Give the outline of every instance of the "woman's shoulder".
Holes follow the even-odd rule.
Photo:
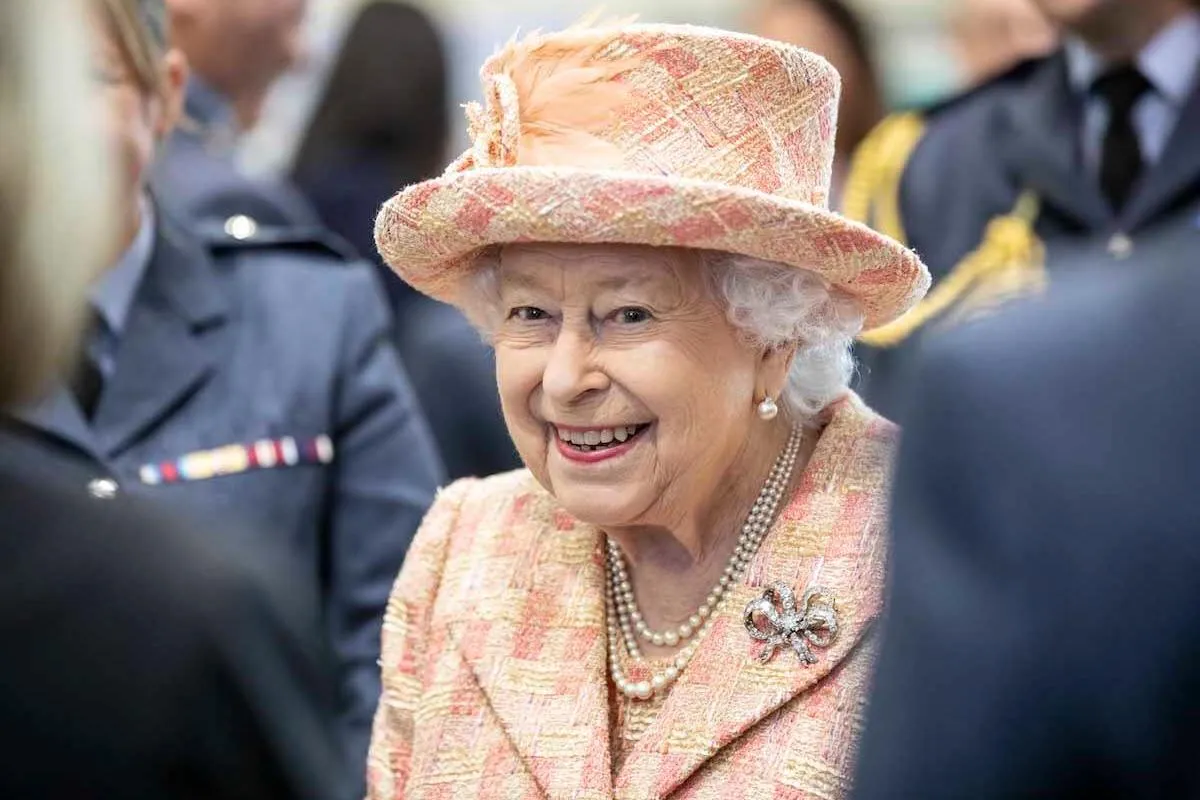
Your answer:
[[[508,540],[525,535],[534,535],[553,519],[558,507],[552,495],[541,486],[527,469],[523,468],[482,478],[463,478],[440,490],[426,520],[442,530],[453,552],[456,543],[477,549],[491,538],[502,537]]]
[[[868,453],[891,458],[899,444],[900,434],[899,426],[872,409],[856,393],[850,392],[830,409],[831,417],[824,436],[861,454]]]
[[[557,531],[562,511],[554,499],[525,468],[484,478],[463,478],[440,490],[410,548],[396,589],[399,594],[411,598],[423,597],[425,602],[452,616],[460,615],[463,609],[501,597],[516,571],[528,566],[525,557],[538,551],[538,540]]]
[[[895,457],[900,438],[900,428],[869,408],[856,394],[849,393],[828,409],[828,420],[821,433],[807,469],[807,479],[803,486],[809,491],[816,491],[860,503],[866,501],[881,512],[886,508]]]
[[[535,500],[552,501],[552,497],[537,481],[528,469],[521,468],[481,478],[475,477],[460,478],[438,491],[438,502],[445,500],[453,503],[460,508],[480,509],[491,506],[506,505],[518,498],[526,498],[524,502]]]

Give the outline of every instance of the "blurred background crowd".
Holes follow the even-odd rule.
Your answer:
[[[834,59],[839,68],[863,55],[854,51],[865,43],[877,73],[879,101],[893,107],[919,105],[939,100],[1000,70],[1020,56],[1044,52],[1053,46],[1054,33],[1027,0],[850,0],[844,3],[771,4],[760,0],[647,0],[616,0],[602,4],[526,0],[499,5],[478,0],[427,0],[411,4],[427,15],[445,41],[448,92],[454,107],[478,95],[477,67],[494,48],[518,30],[562,28],[598,7],[614,14],[637,14],[641,20],[701,24],[770,34],[777,31]],[[352,24],[365,5],[357,0],[312,0],[305,30],[311,48],[305,62],[281,82],[270,99],[261,124],[244,144],[246,166],[256,170],[282,169],[288,163]],[[465,144],[465,129],[461,114],[452,113],[450,121],[453,147]],[[857,38],[846,27],[846,21],[859,30]],[[792,6],[791,10],[769,9],[773,6]]]
[[[62,623],[53,638],[36,622],[13,685],[39,685],[7,710],[20,716],[47,696],[82,720],[114,712],[122,692],[160,692],[196,718],[195,730],[215,731],[239,715],[261,715],[244,742],[189,741],[176,762],[182,776],[200,775],[200,762],[222,764],[241,788],[205,786],[194,797],[333,797],[362,787],[333,764],[363,764],[378,695],[379,629],[389,589],[424,511],[448,480],[520,467],[500,414],[491,353],[460,313],[414,292],[382,265],[374,249],[374,214],[400,188],[433,176],[469,145],[460,103],[478,99],[477,65],[517,30],[564,27],[594,9],[589,0],[168,0],[159,16],[138,0],[94,0],[105,8],[103,45],[88,47],[92,86],[123,156],[111,174],[121,200],[109,209],[122,236],[104,279],[90,289],[82,362],[48,400],[0,366],[15,424],[7,425],[0,460],[23,477],[0,492],[28,512],[31,476],[80,487],[81,504],[45,497],[58,516],[10,517],[5,526],[73,530],[83,520],[105,536],[134,538],[116,574],[131,589],[120,602],[141,608],[183,591],[212,614],[161,605],[182,651],[203,652],[200,683],[214,691],[179,701],[171,692],[196,676],[187,665],[106,665],[107,698],[74,697],[69,676],[49,680],[42,666],[106,626],[105,616]],[[1065,36],[1029,0],[610,0],[604,9],[647,21],[699,23],[760,34],[818,51],[836,66],[844,82],[834,173],[833,202],[918,249],[938,281],[974,252],[990,253],[987,223],[1012,209],[1020,258],[1042,252],[1033,234],[1087,245],[1069,258],[1128,258],[1135,233],[1107,216],[1090,231],[1087,211],[1022,215],[1024,194],[923,205],[918,185],[904,195],[907,229],[888,226],[888,202],[895,204],[903,161],[868,160],[907,119],[934,118],[955,97],[1026,79],[1020,64],[1058,51]],[[290,580],[275,586],[246,565],[256,536],[231,537],[241,551],[198,552],[135,533],[175,523],[94,509],[126,494],[148,496],[244,530],[277,530],[289,557]],[[111,548],[45,538],[48,553],[7,555],[20,570],[0,591],[0,624],[23,625],[13,608],[76,606],[79,596],[114,598],[92,584]],[[911,329],[865,340],[859,389],[888,415],[908,420],[910,368],[898,354]],[[913,691],[903,656],[894,654],[891,693],[880,705],[879,737],[920,739],[900,722]],[[988,148],[967,152],[949,145],[935,157],[965,185],[992,187]],[[1194,181],[1150,207],[1131,206],[1154,239],[1174,241],[1158,222],[1194,201]],[[101,248],[96,222],[69,216],[49,263],[80,258],[69,238]],[[122,725],[143,750],[164,746],[163,722],[150,706]],[[39,786],[61,766],[33,756],[12,797]],[[48,596],[37,582],[46,564],[72,564],[72,573]],[[920,760],[895,757],[890,774],[921,782]],[[930,607],[915,593],[901,598],[901,627]],[[921,575],[938,557],[902,551],[900,564]],[[159,585],[145,579],[167,562],[194,566],[197,575],[161,574]],[[106,738],[104,724],[70,722],[90,744]],[[43,347],[66,351],[69,311]],[[138,642],[163,640],[161,628],[138,617]],[[101,747],[92,768],[117,770],[125,763]],[[61,720],[42,731],[51,751],[62,747]],[[938,462],[945,487],[970,470]],[[866,797],[946,796],[891,794],[868,776]],[[978,200],[981,218],[969,223],[954,214]],[[88,192],[32,175],[67,196]],[[334,675],[339,697],[324,697],[326,673]],[[1186,55],[1176,71],[1193,76],[1196,58]],[[254,472],[234,485],[207,478]],[[1178,144],[1166,154],[1193,166]],[[65,790],[88,797],[88,788],[65,781]],[[960,126],[992,128],[964,114]],[[1051,188],[1037,196],[1047,207],[1057,199]],[[29,200],[3,198],[10,212]],[[940,415],[935,394],[923,410]],[[1111,379],[1090,375],[1092,391]],[[1154,342],[1189,336],[1170,330]]]

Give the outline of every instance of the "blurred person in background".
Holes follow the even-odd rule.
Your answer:
[[[432,440],[390,340],[390,319],[371,267],[345,259],[313,238],[201,236],[179,222],[146,189],[145,180],[157,150],[178,116],[186,74],[186,59],[166,44],[163,0],[91,0],[99,8],[94,93],[107,111],[109,144],[119,167],[118,210],[122,250],[90,290],[87,339],[70,379],[44,401],[17,414],[23,433],[71,455],[95,476],[88,489],[100,500],[132,493],[213,526],[228,522],[255,534],[246,545],[269,545],[295,563],[294,578],[321,596],[325,632],[341,674],[343,736],[356,762],[364,760],[370,724],[379,691],[377,664],[381,620],[390,585],[442,475]]]
[[[286,180],[245,176],[235,161],[240,135],[256,126],[269,91],[276,81],[306,57],[303,23],[307,0],[168,0],[171,42],[185,55],[191,68],[183,123],[176,128],[155,168],[155,185],[161,197],[187,216],[224,225],[234,232],[254,231],[258,226],[317,226],[319,218],[301,194]]]
[[[807,49],[828,59],[837,70],[843,82],[834,166],[832,206],[840,206],[841,190],[853,154],[861,142],[885,115],[884,92],[877,68],[867,25],[848,0],[755,0],[747,26],[756,34]]]
[[[348,29],[294,160],[292,176],[319,213],[322,221],[364,255],[375,255],[374,219],[381,205],[393,194],[396,186],[406,186],[437,175],[444,166],[450,135],[447,55],[441,33],[424,10],[398,0],[379,0],[365,4]],[[379,267],[393,305],[398,308],[418,294],[384,266]]]
[[[1051,56],[1026,62],[984,85],[921,116],[907,115],[886,121],[863,145],[851,181],[846,211],[914,247],[928,263],[936,283],[925,300],[897,324],[863,334],[861,391],[884,413],[897,414],[913,390],[913,366],[922,335],[933,327],[943,329],[1043,289],[1048,282],[1077,269],[1121,271],[1157,263],[1189,264],[1196,244],[1196,220],[1200,212],[1200,126],[1200,10],[1186,0],[1035,0],[1037,7],[1064,33],[1063,45]]]
[[[379,207],[400,187],[436,176],[444,166],[450,128],[447,66],[442,36],[426,13],[407,3],[383,0],[367,4],[350,28],[294,162],[293,178],[315,207],[326,225],[363,253],[375,255],[374,224]],[[396,325],[395,340],[422,405],[450,478],[485,476],[515,468],[520,464],[503,423],[494,377],[495,366],[491,352],[460,311],[419,294],[378,261],[379,276],[390,297]]]
[[[906,420],[893,509],[894,540],[889,609],[860,758],[856,800],[999,800],[1003,798],[1165,800],[1200,797],[1200,496],[1200,316],[1196,312],[1200,275],[1193,261],[1155,265],[1134,259],[1118,274],[1076,273],[1051,285],[1049,297],[930,341],[920,369],[922,400]]]
[[[949,28],[955,56],[966,88],[978,86],[1003,73],[1025,60],[1048,55],[1056,46],[1056,29],[1031,0],[954,0],[949,7]]]
[[[315,597],[280,573],[270,556],[229,542],[220,526],[188,530],[135,503],[89,498],[74,464],[6,430],[0,436],[0,686],[0,793],[2,797],[207,798],[211,800],[293,800],[349,797],[348,771],[333,734],[334,682],[316,628]],[[108,82],[104,57],[97,58],[96,87],[87,82],[85,6],[64,0],[5,0],[0,7],[0,204],[6,211],[0,230],[0,406],[8,408],[34,400],[76,354],[76,335],[90,285],[112,247],[110,163],[90,93],[123,93]]]
[[[528,468],[448,487],[424,521],[389,603],[382,666],[385,684],[368,766],[371,798],[649,798],[846,796],[882,596],[888,474],[897,430],[848,393],[851,341],[866,319],[877,324],[902,314],[923,292],[929,276],[913,252],[827,209],[839,90],[838,74],[823,58],[780,42],[700,27],[614,23],[514,39],[483,65],[484,103],[468,105],[472,144],[440,177],[403,189],[379,213],[380,254],[416,289],[463,307],[494,344],[505,421]]]

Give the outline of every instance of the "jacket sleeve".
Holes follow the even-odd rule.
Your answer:
[[[430,505],[443,476],[442,467],[409,381],[390,341],[390,319],[373,275],[366,268],[348,267],[352,284],[343,324],[345,333],[335,405],[335,456],[323,546],[327,556],[325,615],[331,643],[342,671],[344,732],[351,763],[363,764],[366,754],[372,718],[380,693],[378,666],[381,622],[390,590],[420,521]]]
[[[465,496],[475,479],[463,479],[441,492],[418,532],[392,592],[384,621],[381,665],[383,691],[376,715],[367,766],[369,800],[392,800],[405,796],[406,783],[411,770],[412,743],[416,712],[423,693],[427,654],[430,650],[430,622],[434,605],[440,589],[450,539],[458,523]]]

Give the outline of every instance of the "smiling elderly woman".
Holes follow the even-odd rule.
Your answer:
[[[839,81],[827,62],[796,48],[719,31],[669,26],[579,28],[511,43],[484,65],[485,105],[469,107],[474,145],[442,177],[401,191],[381,212],[376,235],[386,260],[417,289],[460,306],[493,342],[506,422],[528,470],[451,485],[430,511],[398,579],[385,622],[382,697],[369,766],[371,796],[516,798],[839,797],[846,793],[881,595],[887,471],[896,431],[847,392],[853,335],[901,315],[928,286],[925,267],[905,248],[827,211]]]

